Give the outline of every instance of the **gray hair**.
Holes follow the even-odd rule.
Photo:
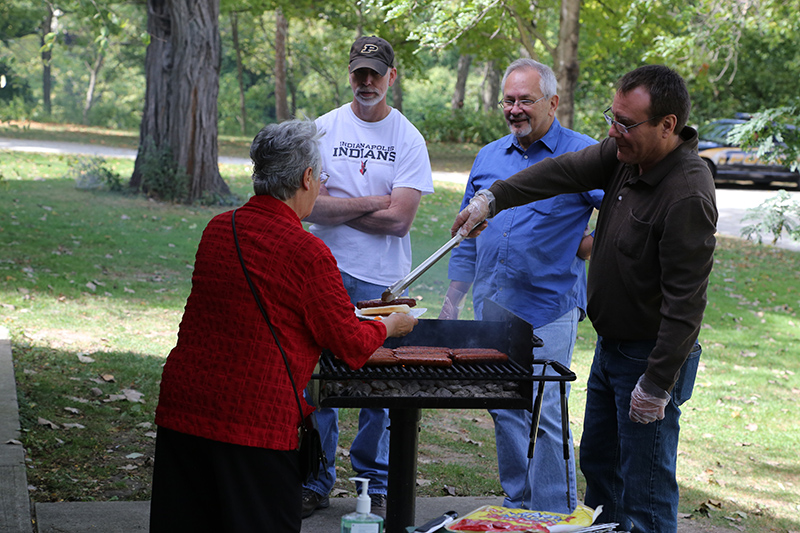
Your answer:
[[[550,67],[532,59],[522,58],[514,61],[508,66],[502,79],[501,88],[504,89],[506,81],[509,75],[516,70],[522,69],[535,70],[540,75],[540,81],[539,85],[544,97],[549,98],[557,94],[557,81],[554,73]]]
[[[311,167],[315,176],[319,178],[322,162],[318,141],[324,133],[318,131],[315,123],[310,120],[290,120],[277,124],[267,125],[256,135],[251,146],[250,155],[253,165],[252,179],[256,195],[269,195],[283,201],[293,197],[302,184],[303,175],[306,169]]]

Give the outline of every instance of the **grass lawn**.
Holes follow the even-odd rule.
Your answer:
[[[161,365],[175,342],[177,328],[189,290],[195,250],[206,221],[225,208],[172,205],[109,192],[78,190],[67,176],[73,158],[0,151],[0,324],[11,331],[24,443],[29,461],[28,475],[34,501],[147,499],[152,468],[153,422]],[[701,342],[704,350],[693,399],[684,405],[678,476],[682,495],[681,511],[707,523],[753,532],[800,530],[800,378],[800,318],[800,254],[720,237]],[[502,494],[497,478],[493,428],[489,414],[479,410],[424,410],[421,424],[419,474],[421,495],[445,495],[449,489],[459,495]],[[462,185],[436,183],[437,192],[424,198],[411,233],[416,265],[446,241],[462,194]],[[581,324],[572,368],[578,376],[570,400],[571,426],[578,444],[581,432],[586,381],[595,336],[588,320]],[[428,311],[426,318],[437,317],[448,281],[443,260],[411,286],[411,292]],[[468,169],[475,147],[430,147],[435,167],[444,171]],[[339,490],[353,490],[345,480],[350,473],[345,454],[355,429],[356,411],[343,409]],[[250,189],[246,168],[221,166],[221,172],[236,193],[245,198]],[[124,177],[129,176],[133,161],[109,160],[106,165]],[[97,142],[116,143],[116,139],[98,131]],[[7,125],[0,125],[0,136],[8,136]],[[473,316],[468,306],[464,318]]]

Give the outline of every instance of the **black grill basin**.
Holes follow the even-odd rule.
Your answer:
[[[576,380],[575,374],[558,362],[533,360],[532,348],[543,344],[533,333],[531,326],[508,312],[499,312],[488,321],[444,320],[421,320],[411,333],[404,337],[387,339],[383,346],[390,348],[405,346],[439,346],[451,348],[494,348],[509,355],[509,361],[501,364],[454,364],[448,368],[421,366],[367,367],[353,371],[329,352],[323,352],[318,371],[312,377],[310,389],[320,389],[315,395],[316,405],[324,407],[359,407],[388,408],[390,420],[390,443],[386,533],[403,533],[413,524],[415,510],[418,437],[421,408],[475,408],[526,409],[534,411],[529,456],[533,453],[545,382],[558,382],[560,388],[565,454],[567,459],[568,418],[566,400],[566,382]]]

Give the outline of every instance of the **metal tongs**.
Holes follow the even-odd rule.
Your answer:
[[[389,302],[399,297],[408,287],[434,264],[450,251],[461,243],[466,238],[458,233],[406,276],[393,284],[384,291],[381,297],[382,302]],[[484,222],[482,221],[472,227],[474,229]]]

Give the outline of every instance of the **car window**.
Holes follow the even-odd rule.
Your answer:
[[[703,126],[698,129],[698,135],[701,140],[712,142],[716,144],[725,146],[729,144],[727,140],[727,136],[730,130],[733,128],[734,124],[730,123],[716,122],[712,122]]]

